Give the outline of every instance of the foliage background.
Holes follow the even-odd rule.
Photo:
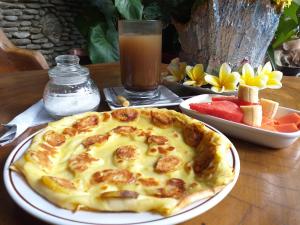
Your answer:
[[[119,53],[117,23],[119,19],[133,20],[150,19],[157,19],[162,21],[164,26],[163,33],[163,52],[168,52],[176,54],[180,49],[180,45],[175,28],[171,24],[172,20],[183,23],[188,22],[194,9],[205,0],[87,0],[80,16],[75,19],[76,24],[81,33],[87,39],[87,49],[92,63],[98,63],[119,61]],[[279,47],[284,42],[299,36],[300,8],[300,0],[294,0],[290,6],[283,11],[278,28],[273,41],[268,50],[268,53],[272,61],[274,49]]]

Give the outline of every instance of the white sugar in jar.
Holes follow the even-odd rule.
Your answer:
[[[49,70],[48,74],[50,79],[45,88],[43,98],[45,108],[50,115],[55,118],[59,118],[84,112],[97,110],[100,102],[100,96],[99,91],[97,87],[90,77],[88,69],[79,65],[79,57],[72,55],[62,55],[55,58],[57,66]]]

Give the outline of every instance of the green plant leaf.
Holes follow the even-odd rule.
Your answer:
[[[98,63],[111,62],[118,61],[119,57],[118,35],[117,31],[114,26],[107,26],[107,24],[101,23],[100,23],[90,29],[88,48],[90,58],[93,64],[94,63]]]
[[[280,21],[276,32],[274,41],[272,44],[272,48],[277,48],[283,44],[285,42],[289,40],[298,33],[299,22],[298,19],[298,11],[300,10],[300,6],[296,3],[292,2],[291,6],[286,8],[285,9],[281,17],[280,16]]]
[[[118,15],[117,14],[117,10],[112,0],[90,0],[90,2],[94,7],[95,5],[104,16],[107,21],[113,21],[115,23],[117,20]]]
[[[297,23],[298,23],[298,19],[297,12],[299,8],[299,4],[297,4],[294,2],[292,2],[292,4],[290,6],[285,8],[282,16],[282,19],[289,18],[290,18],[296,22]]]
[[[138,20],[142,19],[143,7],[143,6],[140,0],[115,0],[115,5],[119,12],[125,19],[132,20]]]
[[[103,21],[105,21],[105,17],[104,16],[97,8],[89,6],[85,7],[79,15],[75,17],[74,23],[78,29],[81,34],[86,38],[88,38],[90,27],[94,26],[100,22]]]
[[[148,20],[152,20],[161,19],[163,15],[163,14],[159,5],[157,2],[151,2],[149,5],[145,6],[144,11],[143,9],[143,13],[144,19]]]

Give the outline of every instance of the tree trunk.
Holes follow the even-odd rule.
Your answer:
[[[275,7],[271,5],[270,0],[208,0],[198,6],[192,14],[190,21],[186,24],[182,24],[174,23],[179,35],[179,39],[182,46],[181,58],[191,64],[201,63],[207,66],[207,71],[211,72],[226,61],[236,68],[246,59],[255,67],[262,63],[266,52],[278,25],[280,14],[277,13]]]

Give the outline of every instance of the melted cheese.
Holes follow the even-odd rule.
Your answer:
[[[124,122],[113,117],[108,113],[87,113],[65,118],[56,122],[49,123],[48,127],[35,136],[31,145],[23,157],[15,163],[15,167],[25,176],[31,186],[42,195],[59,206],[73,210],[80,208],[97,210],[120,211],[156,211],[162,214],[171,214],[181,201],[184,196],[192,195],[230,182],[234,176],[224,157],[228,148],[228,143],[222,139],[219,135],[205,127],[199,122],[181,114],[173,111],[153,109],[143,109],[138,111],[138,117],[132,120]],[[78,131],[75,136],[65,134],[59,141],[58,146],[53,146],[53,153],[36,158],[36,154],[41,152],[41,144],[49,144],[44,136],[48,131],[54,132],[58,135],[63,134],[65,129],[74,127],[75,123],[86,117],[96,115],[99,119],[99,124],[90,126],[86,132]],[[197,176],[193,169],[193,162],[199,153],[204,152],[207,144],[211,145],[215,151],[214,159],[210,162],[215,169],[208,168],[206,172],[210,175]],[[196,148],[188,145],[184,139],[183,130],[184,124],[197,124],[201,127],[202,143]],[[162,128],[151,123],[151,111],[167,113],[167,115],[177,119],[168,127],[165,123]],[[128,160],[124,159],[116,159],[116,150],[128,146],[135,152],[134,157]],[[166,138],[168,142],[158,143],[148,143],[147,139],[151,135],[160,136]],[[128,133],[118,133],[114,129],[121,126],[130,126],[134,128]],[[167,165],[170,157],[180,162],[173,168],[171,163]],[[91,141],[84,143],[89,137],[97,137]],[[184,186],[184,193],[181,198],[177,198],[181,193]],[[161,160],[162,164],[158,163],[160,159],[167,159],[167,163]],[[157,170],[160,165],[167,170]],[[145,186],[147,179],[153,180]],[[119,154],[127,154],[126,149]],[[130,196],[130,192],[139,194]],[[113,197],[107,197],[111,192]],[[45,166],[47,161],[51,162]],[[116,197],[116,193],[121,195]]]

